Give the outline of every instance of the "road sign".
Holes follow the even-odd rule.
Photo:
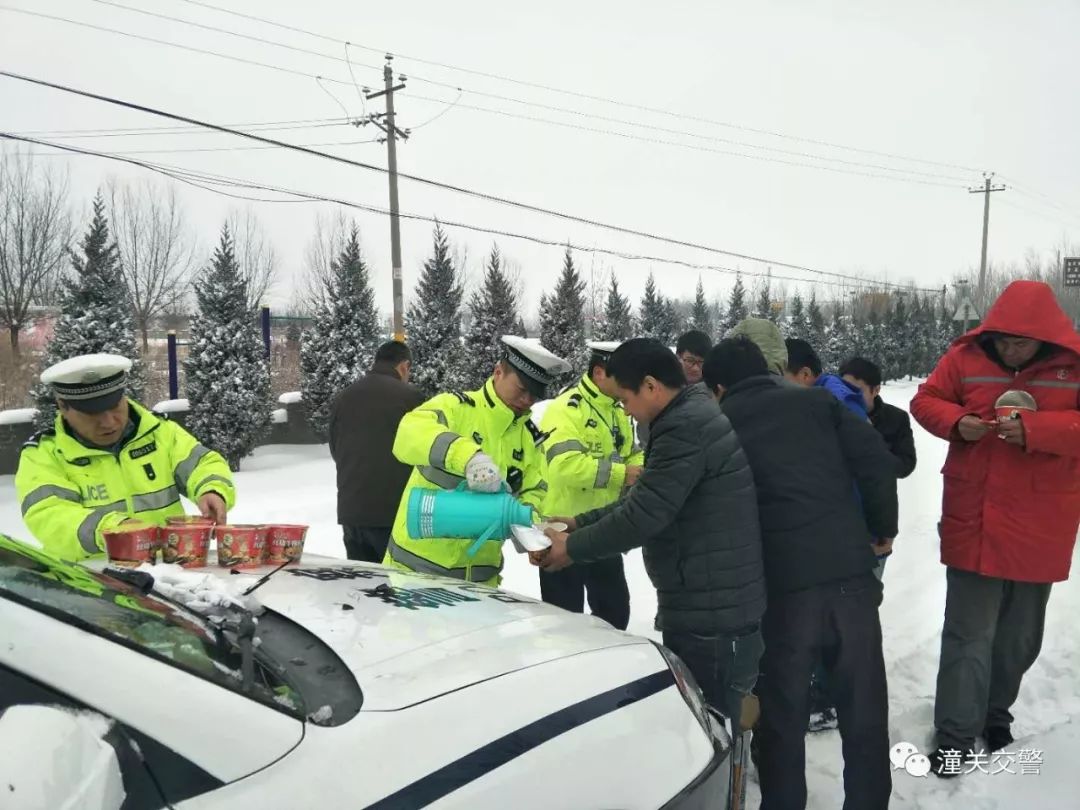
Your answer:
[[[1068,287],[1073,287],[1080,286],[1080,257],[1068,257],[1063,260],[1063,286]]]
[[[977,310],[972,302],[969,298],[965,298],[958,307],[953,317],[953,321],[969,323],[970,322],[978,321],[980,317]]]

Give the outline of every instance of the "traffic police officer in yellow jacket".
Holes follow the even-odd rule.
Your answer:
[[[504,336],[505,355],[481,389],[468,393],[441,393],[401,418],[392,451],[398,460],[414,467],[400,503],[384,563],[407,570],[443,575],[497,586],[503,562],[501,544],[487,541],[471,558],[467,553],[474,540],[443,538],[414,539],[409,536],[405,520],[410,493],[415,489],[455,489],[464,481],[471,491],[498,492],[506,485],[518,499],[540,513],[547,488],[542,479],[542,445],[544,437],[528,416],[532,405],[544,398],[556,375],[570,370],[570,365],[541,346],[538,342],[515,336]]]
[[[615,397],[617,385],[605,372],[606,361],[619,346],[619,342],[589,342],[588,346],[592,351],[588,369],[578,383],[565,391],[548,406],[542,421],[542,430],[551,436],[545,447],[545,479],[549,488],[544,512],[556,516],[575,516],[616,502],[624,490],[635,482],[644,465],[644,455],[636,445],[629,417]],[[574,612],[583,613],[586,592],[591,613],[625,631],[630,617],[629,594],[621,555],[591,563],[573,566],[556,572],[540,571],[541,594],[544,601]]]
[[[180,426],[156,415],[124,396],[131,360],[118,355],[98,354],[74,357],[51,366],[41,374],[42,382],[50,385],[60,407],[53,428],[35,435],[23,447],[15,480],[24,522],[49,554],[73,561],[103,553],[103,533],[131,520],[162,525],[169,516],[185,514],[181,494],[197,505],[201,513],[220,523],[226,522],[227,510],[235,504],[235,490],[228,464],[219,454],[206,448]]]

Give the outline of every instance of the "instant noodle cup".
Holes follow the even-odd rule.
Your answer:
[[[155,564],[157,555],[159,530],[155,525],[143,523],[125,523],[115,529],[103,532],[106,553],[111,564],[123,567],[136,567],[144,563]]]
[[[256,525],[217,525],[214,532],[217,546],[217,561],[219,566],[234,568],[255,568],[265,565],[268,556],[267,527]]]
[[[188,515],[182,515],[178,516],[171,516],[166,519],[167,526],[176,525],[213,526],[214,522],[212,519],[204,516]]]
[[[277,524],[267,526],[269,551],[269,564],[274,565],[280,565],[287,562],[298,564],[301,558],[308,525]]]
[[[187,568],[205,567],[207,564],[212,525],[169,525],[161,529],[163,562],[178,564]]]
[[[1035,412],[1037,408],[1036,400],[1026,391],[1016,389],[1007,391],[1000,396],[995,403],[995,411],[998,422],[1020,418],[1024,412]]]

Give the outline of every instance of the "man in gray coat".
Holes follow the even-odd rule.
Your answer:
[[[412,468],[397,461],[392,452],[392,445],[402,416],[424,402],[425,397],[418,389],[408,384],[411,368],[411,353],[404,343],[392,341],[384,344],[377,351],[372,369],[368,374],[339,393],[332,406],[329,431],[330,450],[336,466],[338,497],[338,523],[342,525],[345,548],[349,559],[381,563],[385,554],[396,511]]]
[[[754,685],[763,648],[759,626],[765,607],[765,584],[756,498],[752,474],[732,426],[703,386],[688,386],[679,361],[667,347],[652,339],[636,339],[624,342],[608,361],[607,372],[617,383],[619,397],[632,417],[650,426],[644,471],[624,499],[606,507],[567,519],[571,534],[549,532],[553,546],[533,559],[547,571],[559,570],[575,562],[588,563],[641,547],[647,572],[657,591],[664,643],[689,667],[711,705],[739,727],[743,701]]]

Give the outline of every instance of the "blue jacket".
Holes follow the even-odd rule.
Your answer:
[[[830,374],[823,374],[818,377],[815,386],[825,388],[848,409],[861,419],[865,421],[870,421],[864,400],[861,391],[838,376]],[[856,497],[860,502],[861,509],[861,499],[856,488]],[[878,556],[878,559],[889,556],[888,554]]]
[[[826,389],[847,408],[865,421],[869,421],[869,415],[861,391],[838,376],[830,374],[823,374],[818,377],[815,385]]]

